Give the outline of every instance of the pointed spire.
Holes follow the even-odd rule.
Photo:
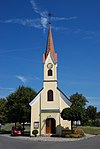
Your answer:
[[[52,35],[51,24],[49,23],[48,37],[47,40],[46,51],[44,55],[43,56],[43,61],[44,63],[49,53],[50,52],[55,63],[57,63],[57,55],[54,50],[54,47]]]

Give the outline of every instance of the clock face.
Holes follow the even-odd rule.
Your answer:
[[[48,63],[47,66],[48,69],[50,69],[54,66],[53,65],[52,63]]]

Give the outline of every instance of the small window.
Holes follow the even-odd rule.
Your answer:
[[[52,70],[50,68],[48,71],[48,76],[52,76]]]
[[[53,91],[51,90],[49,90],[47,94],[47,101],[53,101]]]

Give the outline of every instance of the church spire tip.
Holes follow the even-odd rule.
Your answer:
[[[49,53],[51,53],[52,57],[55,63],[56,62],[57,64],[57,55],[54,50],[54,47],[52,35],[51,23],[49,21],[49,26],[48,35],[47,42],[45,55],[44,53],[43,57],[43,61],[44,63]]]

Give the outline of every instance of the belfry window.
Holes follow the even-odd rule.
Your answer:
[[[48,71],[48,76],[52,76],[52,70],[50,68]]]
[[[51,90],[50,89],[47,93],[47,101],[53,101],[53,91]]]

